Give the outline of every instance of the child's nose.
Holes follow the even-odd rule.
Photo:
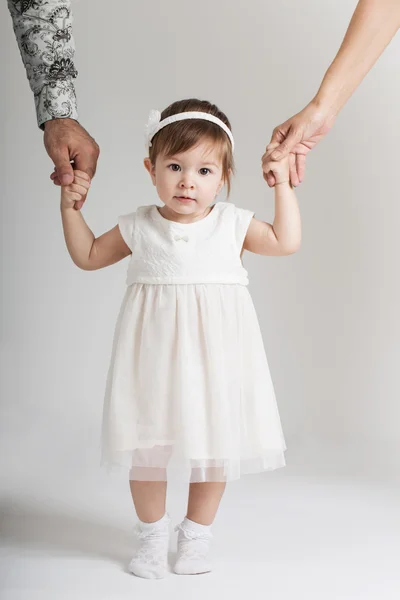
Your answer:
[[[194,187],[192,179],[188,176],[184,176],[181,181],[180,183],[180,187],[183,189],[191,189]]]

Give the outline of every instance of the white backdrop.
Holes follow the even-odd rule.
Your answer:
[[[331,133],[309,156],[305,181],[299,189],[304,231],[301,252],[289,258],[268,258],[247,254],[245,261],[264,337],[288,446],[287,463],[353,473],[395,472],[400,448],[400,325],[398,315],[400,296],[398,260],[400,256],[398,178],[400,115],[400,37],[396,38],[345,107]],[[101,145],[98,172],[83,213],[96,235],[114,226],[118,215],[158,200],[143,166],[143,127],[150,108],[163,109],[169,102],[186,97],[206,98],[218,104],[231,120],[236,142],[237,171],[231,199],[237,205],[255,210],[259,218],[272,218],[273,195],[261,177],[260,159],[273,127],[303,107],[312,97],[343,36],[356,3],[343,0],[330,4],[313,0],[274,2],[266,0],[189,2],[182,0],[113,3],[95,0],[74,2],[77,79],[80,120]],[[1,231],[2,251],[1,354],[1,477],[6,493],[24,489],[39,497],[71,493],[79,480],[109,482],[100,472],[99,442],[103,394],[115,320],[124,291],[127,261],[93,274],[77,270],[64,247],[59,211],[59,190],[48,180],[52,168],[36,124],[33,103],[5,3],[0,3],[1,77]]]

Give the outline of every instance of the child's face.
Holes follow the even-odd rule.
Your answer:
[[[151,165],[150,159],[145,159],[144,163],[151,176],[153,183],[156,187],[160,199],[166,206],[176,213],[184,215],[188,215],[200,213],[213,203],[217,195],[223,186],[222,165],[219,149],[214,147],[207,141],[204,141],[189,150],[171,157],[161,155],[157,157],[155,165]]]

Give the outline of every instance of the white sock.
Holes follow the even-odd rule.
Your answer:
[[[168,571],[169,528],[170,518],[166,513],[161,519],[153,523],[146,523],[139,521],[137,528],[137,535],[139,539],[139,545],[138,549],[129,565],[130,572],[137,576],[150,579],[159,579],[165,577]]]
[[[183,522],[174,529],[179,531],[178,538],[178,549],[177,560],[174,569],[175,573],[184,575],[199,574],[210,572],[212,568],[208,558],[210,541],[213,537],[211,533],[211,526],[205,526],[194,522],[185,517]]]

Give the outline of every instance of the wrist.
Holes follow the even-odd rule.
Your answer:
[[[68,213],[71,211],[75,211],[74,205],[69,204],[65,204],[65,202],[62,198],[60,204],[60,209],[61,213]]]
[[[47,120],[43,123],[43,127],[44,131],[51,129],[53,127],[57,127],[61,125],[65,125],[67,126],[74,123],[77,123],[77,120],[70,118],[55,118]]]
[[[317,93],[310,103],[310,105],[314,107],[314,109],[326,118],[332,117],[336,117],[342,107],[343,103],[341,99],[341,89],[336,86],[333,81],[333,76],[331,76],[328,70],[323,80]]]

